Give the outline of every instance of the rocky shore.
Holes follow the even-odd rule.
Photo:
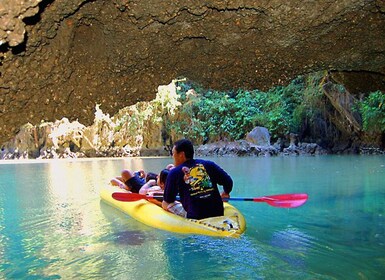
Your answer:
[[[76,121],[72,122],[65,118],[56,122],[42,123],[37,126],[27,124],[20,128],[19,133],[10,141],[1,146],[0,160],[37,159],[94,158],[92,157],[121,157],[170,156],[171,145],[161,145],[161,128],[152,127],[152,132],[158,135],[152,142],[145,139],[147,135],[138,134],[132,141],[122,141],[124,137],[115,131],[114,121],[97,109],[95,120],[93,126],[87,127]],[[248,134],[244,140],[234,141],[223,140],[196,146],[196,156],[224,156],[231,157],[254,156],[286,156],[338,154],[384,154],[384,151],[374,147],[349,147],[337,152],[326,149],[315,143],[309,143],[299,142],[295,134],[290,134],[287,139],[270,144],[270,135],[266,128],[257,127]]]
[[[162,146],[149,148],[137,146],[126,146],[120,147],[96,145],[91,149],[87,148],[81,144],[84,140],[84,129],[79,124],[72,124],[72,130],[68,130],[66,135],[60,135],[59,139],[53,139],[52,134],[48,134],[44,140],[36,140],[37,128],[30,125],[24,126],[14,140],[1,147],[0,160],[41,159],[96,158],[105,157],[145,157],[170,156],[170,146]],[[295,137],[292,136],[290,142],[279,141],[272,145],[268,143],[252,143],[250,139],[246,140],[232,141],[220,141],[196,146],[196,156],[205,157],[215,156],[226,157],[245,157],[250,156],[254,157],[285,156],[311,156],[331,154],[336,154],[335,152],[326,149],[315,143],[305,143],[297,142]],[[337,154],[384,154],[381,149],[370,147],[357,147],[353,149],[340,150]],[[74,128],[82,128],[83,134],[74,131]],[[39,141],[44,143],[44,146],[39,145]],[[52,127],[46,130],[52,131]]]
[[[301,143],[296,146],[292,146],[282,149],[281,149],[275,145],[267,146],[259,146],[244,140],[238,140],[240,141],[229,142],[223,141],[202,145],[196,147],[196,155],[204,157],[216,156],[227,157],[263,156],[281,156],[314,155],[320,155],[329,154],[329,152],[318,145],[313,143]],[[21,152],[16,149],[8,149],[2,148],[0,156],[0,160],[38,159],[56,159],[77,158],[100,157],[153,157],[168,156],[170,155],[170,151],[168,147],[162,147],[150,149],[144,148],[136,148],[128,150],[123,148],[119,149],[112,148],[108,150],[98,151],[92,154],[87,154],[81,151],[73,151],[68,147],[61,147],[58,149],[47,149],[40,151],[36,151],[32,155],[26,151]]]

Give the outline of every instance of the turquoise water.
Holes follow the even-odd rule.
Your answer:
[[[304,206],[294,209],[275,208],[265,203],[245,202],[233,202],[243,213],[247,222],[247,230],[240,239],[228,239],[174,234],[147,227],[100,201],[99,190],[124,167],[132,169],[142,168],[152,171],[158,171],[170,162],[171,158],[117,159],[32,162],[0,162],[0,279],[239,279],[385,279],[385,156],[321,156],[314,157],[232,158],[212,158],[232,175],[235,185],[232,196],[253,197],[283,193],[309,193],[309,200]]]

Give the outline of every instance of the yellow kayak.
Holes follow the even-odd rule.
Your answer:
[[[160,207],[144,199],[130,202],[116,200],[112,197],[112,193],[117,192],[123,192],[123,190],[113,186],[107,186],[101,190],[100,196],[101,200],[131,216],[138,221],[149,226],[163,230],[185,234],[196,234],[212,236],[227,237],[238,237],[246,230],[246,223],[242,213],[233,206],[228,203],[224,203],[224,216],[215,217],[198,220],[184,218],[171,213],[164,210]]]

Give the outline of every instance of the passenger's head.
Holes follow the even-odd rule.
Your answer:
[[[193,145],[191,141],[186,139],[182,139],[175,142],[172,151],[172,153],[175,165],[177,166],[190,159],[193,159],[194,155],[194,149]]]
[[[148,172],[146,176],[146,182],[148,182],[150,180],[157,180],[158,176],[158,174],[152,172]]]
[[[121,177],[123,180],[125,182],[134,176],[134,173],[129,170],[125,169],[126,170],[122,170],[121,175]]]
[[[164,188],[168,174],[169,174],[169,170],[167,169],[163,169],[159,174],[157,181],[157,185],[161,187],[163,190]]]

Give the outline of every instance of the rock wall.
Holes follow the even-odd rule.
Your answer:
[[[71,121],[77,120],[85,125],[93,123],[95,105],[99,103],[103,112],[113,115],[121,108],[138,102],[154,99],[158,85],[167,84],[174,78],[183,76],[209,87],[217,89],[244,88],[265,88],[285,82],[299,74],[322,70],[334,71],[336,75],[342,71],[346,84],[350,74],[364,73],[373,79],[362,79],[358,88],[363,92],[376,81],[379,87],[385,88],[385,3],[381,0],[278,1],[224,0],[193,1],[189,0],[168,1],[160,0],[2,0],[0,7],[0,144],[19,132],[19,127],[25,123],[38,124],[42,121],[53,121],[66,117]]]

